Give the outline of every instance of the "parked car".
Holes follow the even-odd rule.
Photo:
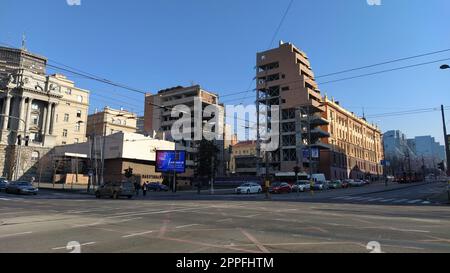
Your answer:
[[[292,192],[292,188],[291,187],[288,183],[282,182],[276,182],[272,183],[271,187],[269,187],[269,192],[272,193],[276,194],[281,193],[290,193]]]
[[[22,194],[37,195],[39,190],[37,188],[33,187],[32,183],[24,181],[16,181],[14,182],[8,183],[5,190],[7,193]]]
[[[306,180],[300,180],[292,186],[292,192],[298,192],[296,191],[304,192],[310,190],[310,185],[311,187],[310,181]]]
[[[328,190],[329,188],[329,186],[327,182],[322,181],[318,181],[314,183],[313,189],[316,190],[320,190],[320,191],[324,190]]]
[[[349,180],[349,186],[352,187],[361,187],[365,185],[365,183],[361,180]]]
[[[100,198],[106,196],[115,199],[117,199],[121,197],[126,197],[130,199],[132,198],[135,193],[134,185],[130,182],[123,182],[119,183],[107,183],[99,187],[95,193],[96,198]]]
[[[330,182],[329,185],[330,188],[335,189],[343,188],[343,182],[340,180],[334,180]]]
[[[4,178],[0,178],[0,191],[6,191],[7,186],[9,182],[8,181],[8,180]]]
[[[262,186],[256,183],[245,183],[235,189],[235,193],[238,194],[247,194],[258,193],[258,194],[262,192]]]
[[[160,183],[149,183],[147,187],[147,190],[150,191],[160,192],[163,191],[168,192],[170,188],[165,185]]]

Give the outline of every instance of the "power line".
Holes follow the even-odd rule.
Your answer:
[[[351,72],[364,69],[371,68],[384,65],[407,60],[418,58],[441,53],[450,51],[450,49],[443,49],[445,50],[441,50],[422,54],[392,60],[364,66],[340,71],[322,75],[321,76],[317,76],[316,79],[319,78],[327,77],[340,74]]]
[[[396,68],[379,71],[350,77],[339,79],[328,81],[326,82],[318,83],[318,85],[322,85],[332,83],[344,81],[353,79],[366,77],[385,73],[402,70],[410,68],[422,66],[437,63],[446,61],[450,60],[450,58],[445,58],[447,59],[442,59],[433,61],[420,63]],[[303,82],[303,80],[294,80],[296,81],[292,81],[283,83],[283,85],[293,84],[294,83]],[[227,102],[228,102],[245,99],[250,98],[248,97],[241,97],[239,98],[227,100]]]
[[[409,115],[420,114],[428,113],[432,112],[436,112],[441,111],[439,107],[435,107],[437,108],[430,108],[411,110],[412,111],[393,112],[380,114],[370,115],[372,116],[367,116],[367,118],[377,118],[392,117]],[[446,107],[443,109],[448,110],[450,109],[450,107]]]
[[[295,0],[291,0],[284,14],[283,15],[281,20],[273,36],[269,45],[269,48],[271,48],[275,39],[279,32],[291,8],[294,1]]]
[[[319,83],[317,84],[321,85],[349,80],[354,79],[370,76],[379,74],[391,72],[406,69],[421,66],[437,63],[446,61],[450,60],[450,58],[445,58],[447,59],[442,59],[433,61],[420,63],[412,65],[405,66],[396,68],[379,71],[360,75],[345,78]]]

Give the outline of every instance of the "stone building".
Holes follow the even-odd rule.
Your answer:
[[[51,160],[46,158],[49,151],[55,146],[76,143],[85,141],[87,117],[89,104],[89,91],[75,87],[74,83],[61,74],[46,75],[47,58],[30,53],[24,49],[19,49],[0,47],[0,105],[1,109],[0,140],[0,174],[10,179],[29,179],[33,176],[48,177],[51,167]]]
[[[88,117],[86,133],[87,137],[96,136],[106,136],[114,134],[119,132],[137,133],[137,115],[128,111],[121,109],[119,110],[113,109],[109,107],[105,107],[103,111],[93,114]]]

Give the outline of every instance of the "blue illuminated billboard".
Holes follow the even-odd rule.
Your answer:
[[[167,173],[185,173],[186,169],[186,151],[156,151],[156,172]]]

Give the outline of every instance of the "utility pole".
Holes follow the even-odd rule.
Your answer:
[[[211,194],[214,195],[214,174],[215,164],[214,155],[212,155],[211,158],[211,178],[210,182],[211,186]]]
[[[449,139],[447,134],[447,130],[446,126],[445,117],[444,105],[441,105],[442,119],[443,123],[444,139],[446,152],[447,170],[447,176],[450,176],[450,156],[449,143]]]

